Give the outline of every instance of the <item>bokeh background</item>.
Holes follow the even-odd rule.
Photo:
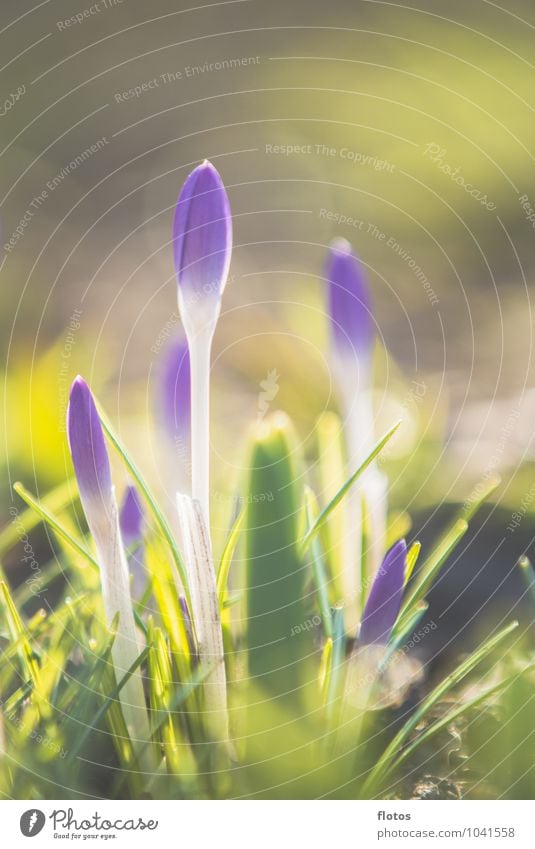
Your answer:
[[[71,473],[64,428],[68,386],[79,371],[91,384],[154,486],[165,490],[170,459],[163,457],[154,415],[158,375],[167,340],[179,331],[170,234],[173,206],[185,176],[204,156],[214,161],[228,188],[234,216],[235,251],[213,358],[213,439],[214,497],[225,525],[239,481],[248,429],[258,416],[263,381],[275,385],[272,405],[291,414],[309,457],[314,451],[312,427],[319,412],[336,406],[326,352],[325,286],[321,270],[327,245],[335,235],[350,239],[368,270],[377,321],[376,406],[378,432],[401,414],[405,423],[385,462],[392,479],[391,501],[415,513],[438,503],[466,498],[478,480],[500,470],[504,482],[496,497],[508,517],[522,503],[527,524],[535,509],[533,426],[535,415],[531,306],[535,259],[534,63],[535,8],[528,2],[426,2],[242,0],[212,3],[128,0],[2,1],[0,28],[0,159],[2,411],[2,512],[12,503],[11,484],[19,478],[39,495]]]

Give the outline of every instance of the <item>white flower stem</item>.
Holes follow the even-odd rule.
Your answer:
[[[192,463],[192,497],[199,502],[207,528],[210,528],[210,419],[210,366],[211,350],[214,328],[210,326],[188,339],[189,346],[191,377],[191,441]]]
[[[100,568],[103,600],[107,624],[111,625],[116,615],[120,614],[116,635],[112,650],[112,657],[117,683],[122,680],[139,656],[139,650],[130,592],[128,567],[119,527],[119,517],[116,503],[114,498],[111,507],[111,515],[107,517],[106,527],[93,532],[97,549],[97,555]],[[120,693],[119,698],[124,719],[135,750],[144,749],[150,737],[150,732],[141,674],[138,668],[130,677]],[[145,754],[140,760],[145,769],[149,764],[149,751],[145,748]]]
[[[186,569],[188,573],[188,584],[191,598],[193,623],[196,635],[200,663],[211,669],[210,673],[203,683],[205,718],[209,732],[215,739],[228,743],[229,733],[223,637],[210,539],[200,505],[186,495],[177,494],[177,509],[181,528],[182,550]]]

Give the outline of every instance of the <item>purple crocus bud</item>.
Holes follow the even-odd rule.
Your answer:
[[[376,644],[383,645],[387,643],[400,610],[404,585],[407,549],[405,540],[400,540],[388,551],[375,578],[364,609],[360,631],[359,640],[361,645],[367,645]]]
[[[178,285],[180,313],[188,336],[191,331],[197,332],[215,323],[219,314],[221,298],[227,280],[232,248],[232,223],[229,200],[219,173],[209,161],[206,160],[189,175],[178,197],[173,225],[174,260]]]
[[[183,454],[183,462],[189,466],[189,456],[191,432],[191,381],[189,351],[186,341],[179,339],[169,345],[165,353],[160,382],[160,406],[162,425],[174,444]]]
[[[324,273],[329,285],[328,292],[328,306],[330,318],[331,341],[333,352],[337,357],[348,361],[357,359],[358,364],[368,368],[371,358],[375,331],[369,290],[363,269],[347,240],[339,238],[332,242],[328,254]]]
[[[108,532],[109,522],[112,521],[114,500],[110,466],[100,419],[89,387],[79,375],[72,384],[67,414],[67,430],[69,445],[83,508],[92,534],[99,538]]]
[[[141,499],[135,486],[129,484],[125,491],[119,514],[119,523],[121,535],[126,552],[129,571],[132,579],[132,596],[138,600],[142,597],[147,584],[147,578],[144,566],[143,537],[144,515]]]
[[[122,680],[139,656],[136,627],[132,609],[127,562],[121,535],[118,512],[104,437],[100,420],[90,389],[81,377],[77,377],[71,388],[67,419],[68,439],[82,504],[90,531],[94,539],[100,572],[103,603],[108,626],[119,616],[116,634],[112,649],[112,657],[117,681]],[[138,668],[126,682],[119,697],[126,725],[135,747],[149,739],[149,727],[141,675]],[[141,761],[148,764],[149,755],[141,753]]]
[[[122,539],[126,549],[130,549],[135,545],[141,542],[143,535],[143,509],[141,500],[135,485],[128,485],[125,491],[120,511],[120,515],[119,519]]]

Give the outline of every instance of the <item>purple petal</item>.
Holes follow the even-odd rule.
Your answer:
[[[325,277],[329,284],[328,295],[332,343],[335,350],[346,355],[361,357],[368,361],[371,356],[375,331],[369,289],[361,264],[352,251],[351,246],[345,239],[336,239],[331,244],[325,266]]]
[[[126,488],[121,507],[119,519],[122,540],[127,553],[128,566],[132,579],[131,591],[134,598],[141,599],[147,586],[147,575],[144,563],[143,531],[144,521],[144,513],[141,499],[135,486],[130,485]]]
[[[211,163],[206,160],[189,175],[179,195],[174,217],[173,230],[175,268],[179,287],[187,300],[219,299],[224,289],[229,269],[232,245],[232,222],[229,200],[220,175]]]
[[[130,485],[126,488],[121,507],[119,520],[122,539],[126,549],[130,548],[135,544],[141,542],[143,535],[143,521],[144,517],[141,499],[135,486]]]
[[[161,375],[160,388],[160,408],[163,426],[177,447],[183,447],[184,452],[188,451],[190,441],[191,423],[191,385],[189,351],[186,343],[181,340],[177,340],[166,349]]]
[[[375,644],[386,644],[399,613],[403,594],[407,549],[405,540],[399,540],[387,553],[375,578],[365,606],[359,636],[360,643],[364,645]]]
[[[89,387],[79,375],[72,384],[67,414],[67,430],[70,450],[83,507],[91,529],[93,532],[93,525],[109,515],[113,502],[113,491],[110,466],[100,419]]]

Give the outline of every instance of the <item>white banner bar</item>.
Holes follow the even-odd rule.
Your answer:
[[[2,828],[1,847],[54,847],[75,843],[82,845],[142,846],[163,849],[172,846],[194,849],[316,849],[330,849],[335,846],[351,849],[367,849],[371,847],[465,847],[493,847],[497,849],[533,849],[535,842],[533,823],[533,801],[429,801],[421,802],[327,801],[60,801],[35,802],[3,801],[0,805]]]

